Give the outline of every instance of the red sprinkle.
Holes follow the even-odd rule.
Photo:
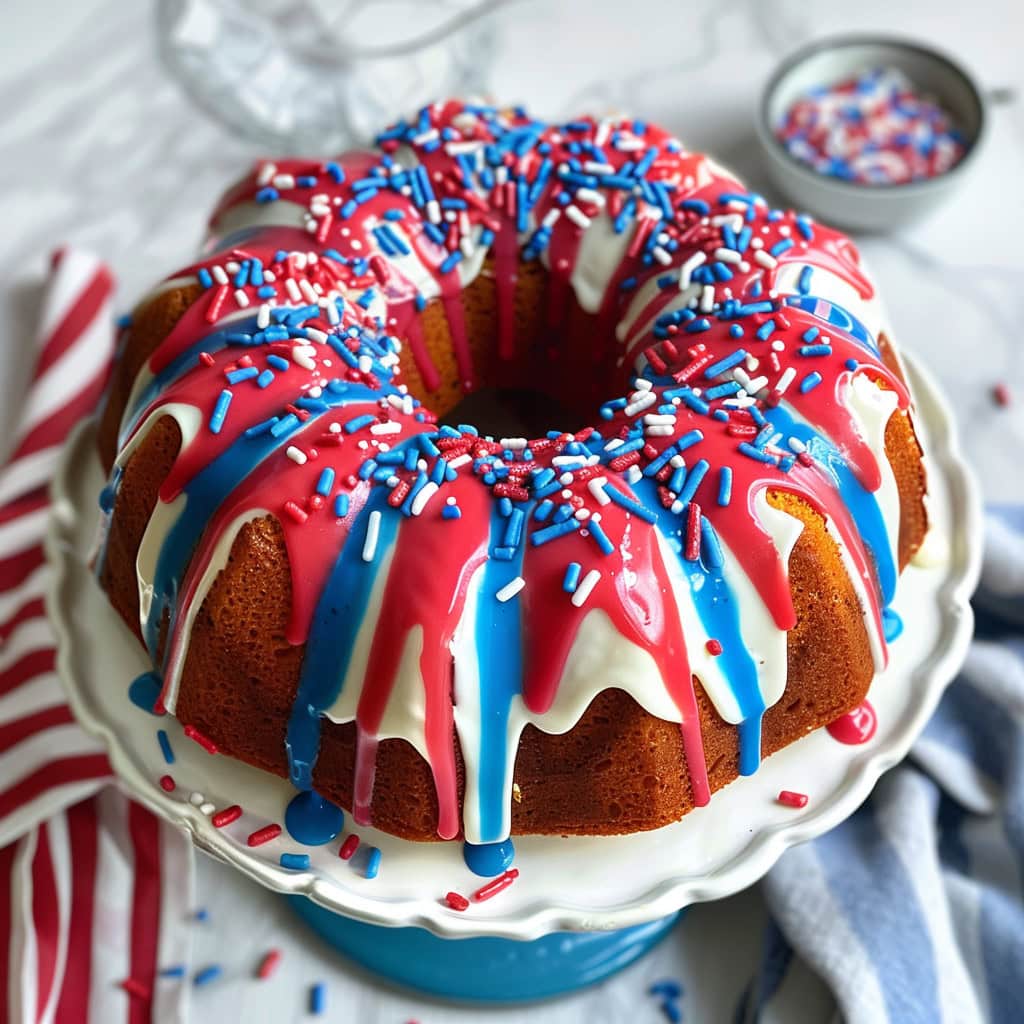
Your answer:
[[[267,952],[264,956],[257,970],[257,978],[263,980],[269,978],[275,971],[282,957],[281,951],[275,948]]]
[[[992,388],[992,396],[997,405],[1001,407],[1006,407],[1010,405],[1012,397],[1008,386],[1004,382],[1000,382]]]
[[[211,354],[204,351],[201,351],[198,356],[199,360],[203,365],[208,367],[214,365],[215,360]]]
[[[482,902],[491,898],[510,886],[519,875],[518,869],[512,868],[489,882],[482,887],[473,894],[473,899],[478,902]]]
[[[189,724],[184,727],[184,732],[187,737],[193,740],[197,743],[210,754],[216,754],[218,749],[215,743],[196,729],[193,725]]]
[[[151,989],[140,981],[134,978],[129,977],[120,982],[120,987],[130,995],[145,999],[151,998]]]
[[[351,834],[346,837],[339,850],[339,856],[344,860],[348,860],[353,856],[359,845],[360,841],[359,837],[355,834]]]
[[[284,509],[295,522],[302,524],[308,520],[308,513],[304,510],[293,500],[287,500],[284,505]]]
[[[686,529],[686,539],[684,557],[689,561],[695,561],[699,558],[701,534],[700,526],[701,514],[701,507],[696,501],[690,501]]]
[[[782,805],[794,808],[802,808],[806,806],[808,802],[808,795],[794,791],[782,790],[778,795],[777,802]]]
[[[251,833],[246,840],[249,847],[254,847],[262,845],[278,837],[283,830],[279,824],[274,823],[263,827]]]
[[[445,901],[450,908],[457,911],[465,911],[469,906],[469,900],[458,892],[450,891],[445,895]]]
[[[213,825],[217,828],[222,828],[235,821],[242,816],[242,808],[236,804],[228,807],[214,814],[211,819]]]
[[[173,792],[176,788],[176,784],[172,776],[164,774],[160,779],[159,783],[162,789],[168,793]]]
[[[706,649],[709,654],[716,657],[722,654],[723,650],[723,647],[720,641],[716,639],[709,639],[706,644]]]

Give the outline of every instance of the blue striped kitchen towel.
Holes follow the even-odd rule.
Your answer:
[[[779,1024],[810,1019],[804,1008],[808,983],[828,986],[839,1018],[853,1024],[962,1024],[1024,1021],[1024,583],[1024,506],[988,508],[987,553],[975,606],[978,624],[967,661],[907,759],[881,779],[867,803],[842,825],[817,840],[788,851],[762,883],[772,919],[764,937],[760,970],[738,1008],[737,1021]]]

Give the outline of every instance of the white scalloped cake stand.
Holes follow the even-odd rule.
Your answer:
[[[866,745],[845,747],[821,729],[766,760],[757,774],[731,785],[675,825],[633,836],[593,838],[524,837],[516,839],[518,880],[504,892],[461,913],[448,908],[443,898],[450,889],[469,894],[483,883],[464,866],[459,843],[416,844],[345,823],[384,854],[378,876],[367,880],[363,855],[346,862],[338,857],[339,840],[318,848],[302,847],[285,834],[264,846],[248,848],[245,837],[268,822],[281,822],[293,791],[286,782],[223,756],[211,756],[185,736],[175,719],[153,717],[130,702],[126,693],[132,680],[150,667],[138,643],[110,607],[86,565],[98,518],[97,497],[104,482],[95,452],[93,423],[82,424],[71,440],[53,486],[55,502],[47,550],[54,569],[49,609],[59,636],[58,667],[79,722],[106,743],[116,772],[139,801],[192,834],[196,845],[277,892],[305,895],[330,910],[377,925],[420,926],[444,937],[495,936],[524,940],[557,930],[611,930],[654,920],[689,904],[727,896],[759,880],[787,847],[825,832],[857,809],[881,774],[904,756],[962,661],[973,628],[969,598],[976,584],[980,564],[981,514],[976,491],[957,444],[948,406],[926,374],[910,361],[920,432],[929,457],[930,513],[935,533],[925,546],[939,555],[904,572],[894,606],[906,627],[892,647],[890,667],[874,681],[869,696],[878,716],[878,731]],[[188,799],[196,791],[218,808],[240,803],[242,818],[220,830]],[[807,793],[810,801],[801,811],[781,806],[774,799],[782,788]],[[282,852],[309,853],[310,870],[289,871],[278,864]],[[166,765],[156,738],[160,728],[167,730],[177,761]],[[161,789],[157,780],[169,772],[178,784],[173,794]]]

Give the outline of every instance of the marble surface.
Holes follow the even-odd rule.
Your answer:
[[[672,127],[691,147],[712,151],[759,188],[766,182],[752,124],[759,89],[780,57],[799,44],[832,32],[881,31],[920,38],[952,52],[1005,102],[992,105],[989,137],[969,182],[948,206],[900,235],[858,239],[885,296],[900,345],[919,353],[955,400],[968,451],[990,503],[1024,499],[1018,456],[1024,437],[1024,263],[1020,247],[1024,218],[1019,179],[1024,152],[1024,71],[1018,55],[1024,12],[1017,0],[978,0],[968,8],[945,0],[806,4],[803,0],[648,2],[522,0],[498,14],[498,56],[488,73],[494,97],[525,102],[545,116],[623,108]],[[36,0],[31,4],[8,4],[0,17],[0,107],[5,114],[0,154],[0,451],[15,421],[16,398],[29,372],[27,351],[46,254],[61,241],[87,245],[113,264],[125,307],[150,283],[183,262],[194,249],[210,202],[256,152],[195,110],[156,59],[151,4],[92,0]],[[192,1019],[303,1020],[305,984],[330,977],[332,1018],[368,1023],[530,1019],[538,1024],[664,1019],[645,987],[656,978],[675,975],[691,981],[683,1006],[686,1021],[728,1018],[753,963],[762,917],[756,892],[696,911],[650,958],[595,991],[541,1007],[484,1014],[421,1002],[383,990],[344,967],[295,923],[277,898],[249,886],[206,858],[200,858],[198,901],[210,907],[210,922],[195,927],[197,966],[214,960],[225,965],[225,979],[194,994]],[[818,982],[805,977],[793,995],[793,1020],[827,1021],[833,1011]],[[286,951],[281,971],[272,984],[250,983],[253,965],[271,944]],[[991,401],[991,387],[1006,380],[1015,400],[1004,410]]]

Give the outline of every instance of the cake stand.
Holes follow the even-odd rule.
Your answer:
[[[877,714],[877,730],[866,743],[846,746],[821,729],[766,760],[757,774],[728,787],[681,821],[653,832],[621,837],[525,837],[516,839],[517,880],[495,897],[457,912],[444,899],[449,890],[469,895],[483,883],[466,868],[457,843],[416,844],[346,822],[339,838],[320,847],[302,847],[286,833],[257,847],[247,845],[247,836],[270,823],[282,823],[293,791],[287,782],[225,757],[212,756],[185,736],[176,719],[148,714],[127,697],[131,682],[151,668],[141,647],[106,601],[87,566],[98,524],[97,496],[104,482],[95,451],[93,422],[83,423],[71,439],[53,484],[54,507],[46,548],[54,570],[48,604],[59,640],[58,669],[79,722],[106,744],[113,767],[135,799],[190,834],[196,846],[273,890],[289,895],[304,918],[333,945],[393,980],[444,995],[474,999],[533,999],[596,981],[636,958],[667,932],[683,906],[732,894],[760,879],[787,847],[821,834],[854,812],[881,774],[905,755],[961,663],[973,628],[969,599],[978,579],[982,530],[978,493],[960,454],[949,406],[921,367],[908,360],[929,477],[929,514],[933,526],[920,557],[902,575],[894,607],[904,625],[885,672],[875,678],[868,696]],[[781,789],[807,794],[804,808],[785,807],[775,800]],[[240,805],[241,817],[217,828],[213,811]],[[350,860],[339,858],[339,842],[354,833],[360,847]],[[382,851],[377,876],[367,878],[371,848]],[[282,853],[309,856],[296,867],[281,866]],[[165,791],[158,780],[170,774],[174,791]],[[158,731],[175,759],[169,765]]]

